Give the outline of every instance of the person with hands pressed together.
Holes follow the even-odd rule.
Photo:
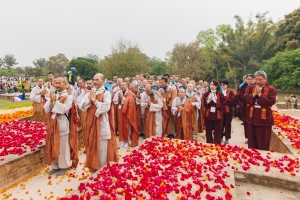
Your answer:
[[[203,103],[206,108],[205,115],[206,138],[206,142],[209,143],[220,144],[221,142],[223,116],[224,102],[225,98],[222,92],[219,91],[219,82],[216,80],[212,80],[210,83],[210,89],[205,93],[204,93],[202,98],[204,103]]]
[[[225,144],[228,144],[228,141],[231,137],[231,126],[233,114],[233,108],[235,104],[236,98],[234,92],[232,91],[228,88],[229,84],[228,80],[222,80],[221,83],[222,90],[225,97],[224,103],[223,120],[222,136],[221,137],[225,136]]]
[[[131,139],[131,146],[134,147],[138,145],[138,125],[136,117],[136,112],[135,99],[134,95],[132,91],[128,90],[128,86],[126,82],[122,82],[121,85],[121,90],[118,90],[116,94],[114,95],[113,99],[113,103],[116,105],[117,109],[117,117],[118,125],[119,137],[119,141],[122,142],[120,146],[123,147],[127,147],[129,146],[129,142]]]
[[[274,121],[271,108],[276,102],[276,98],[277,92],[275,88],[271,86],[267,83],[267,74],[263,71],[258,71],[254,73],[256,84],[248,88],[245,95],[245,103],[249,105],[249,114],[245,115],[245,120],[249,123],[248,138],[248,148],[253,148],[263,150],[269,150],[270,142],[271,137],[272,125],[274,125]]]
[[[152,136],[156,136],[161,137],[163,132],[162,113],[163,102],[162,97],[159,93],[160,92],[155,92],[152,90],[152,86],[150,84],[146,84],[145,89],[145,93],[143,93],[141,101],[141,106],[145,108],[145,137],[148,138]]]
[[[184,89],[179,89],[178,92],[178,97],[175,98],[172,103],[172,115],[173,113],[176,129],[176,139],[192,140],[193,136],[192,135],[193,126],[192,128],[192,115],[194,110],[194,106],[190,100],[186,98],[186,90]]]
[[[86,162],[85,166],[92,172],[96,171],[102,167],[110,161],[117,161],[117,159],[109,160],[110,156],[115,157],[116,153],[117,155],[116,139],[114,134],[111,134],[111,130],[110,117],[108,113],[111,107],[111,93],[105,89],[104,84],[104,75],[99,73],[94,76],[93,81],[93,88],[90,88],[90,91],[85,91],[87,92],[78,106],[81,110],[86,111],[85,128],[85,138],[86,158]]]
[[[58,171],[57,175],[60,176],[64,174],[70,166],[76,167],[78,163],[78,137],[74,129],[76,126],[74,119],[71,115],[72,108],[74,108],[73,97],[67,93],[66,89],[67,81],[64,77],[58,77],[55,81],[56,89],[58,92],[57,96],[53,91],[50,91],[50,98],[44,106],[45,111],[50,114],[49,124],[48,124],[46,140],[46,145],[47,163],[52,165],[52,169],[47,173],[52,174]]]
[[[29,97],[33,102],[33,106],[34,116],[33,121],[45,122],[47,121],[46,116],[47,118],[45,111],[43,107],[46,102],[45,95],[47,94],[47,90],[46,89],[43,85],[43,79],[38,77],[37,84],[32,90]]]

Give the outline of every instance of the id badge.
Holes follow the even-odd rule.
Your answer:
[[[215,113],[216,111],[216,107],[211,107],[210,110],[210,112]]]
[[[261,106],[257,104],[253,107],[257,108],[261,108]]]
[[[120,103],[118,106],[118,109],[122,109],[122,105]]]

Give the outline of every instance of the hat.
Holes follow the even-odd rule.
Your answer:
[[[70,70],[72,71],[76,71],[75,67],[71,67]]]
[[[226,85],[230,85],[229,84],[228,80],[223,80],[220,82]]]

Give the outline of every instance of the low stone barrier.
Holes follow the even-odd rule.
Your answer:
[[[45,145],[40,145],[42,146],[37,147],[36,151],[32,152],[29,152],[19,156],[17,155],[12,155],[7,158],[3,161],[2,162],[0,166],[0,191],[5,188],[23,180],[41,171],[42,167],[46,166],[46,154]],[[78,133],[78,148],[81,148],[83,145],[83,135],[81,130],[79,130]],[[34,117],[30,116],[32,117],[27,117],[20,120],[30,120]]]

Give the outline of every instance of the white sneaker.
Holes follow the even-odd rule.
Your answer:
[[[124,141],[118,146],[120,147],[124,147],[124,146],[126,142]]]
[[[127,148],[129,144],[127,143],[129,142],[125,142],[124,146],[123,147]]]

